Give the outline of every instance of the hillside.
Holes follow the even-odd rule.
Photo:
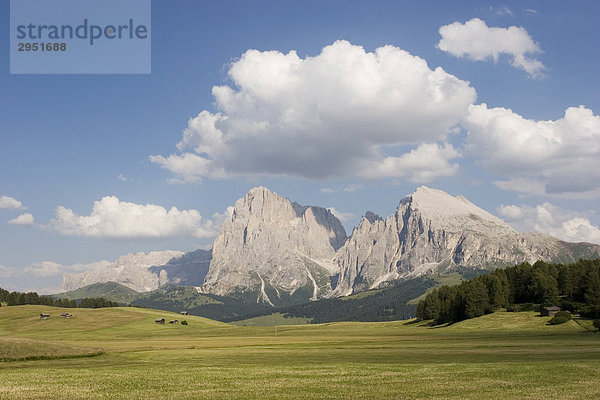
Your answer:
[[[170,285],[166,285],[153,291],[139,294],[130,304],[137,306],[170,311],[178,313],[185,310],[191,315],[194,315],[221,321],[228,321],[236,319],[243,315],[265,312],[272,309],[271,307],[262,303],[255,303],[245,302],[238,299],[228,297],[209,294],[203,294],[198,292],[195,287]]]
[[[84,298],[97,298],[101,297],[113,301],[126,304],[130,303],[139,296],[139,293],[134,290],[115,282],[106,282],[104,283],[96,283],[77,289],[53,295],[52,296],[56,298],[65,298],[71,300],[76,300]]]
[[[304,304],[270,309],[265,312],[243,316],[243,320],[238,318],[232,320],[239,324],[249,323],[249,318],[254,322],[256,317],[265,316],[275,316],[282,315],[291,319],[298,318],[314,323],[323,323],[343,321],[390,321],[405,320],[415,316],[416,308],[415,304],[409,304],[410,300],[420,295],[435,285],[436,281],[429,277],[422,277],[397,283],[387,288],[368,292],[362,292],[356,295],[339,298],[323,299]],[[274,323],[281,320],[280,318],[273,318]],[[263,320],[262,324],[266,325],[268,320]]]
[[[580,260],[574,264],[551,264],[540,261],[533,264],[523,263],[504,269],[497,269],[486,275],[481,275],[454,286],[443,286],[431,291],[418,302],[417,317],[424,320],[433,320],[433,324],[452,323],[484,315],[505,308],[516,311],[525,308],[541,309],[541,307],[560,306],[560,309],[591,318],[600,318],[600,259],[592,260]]]

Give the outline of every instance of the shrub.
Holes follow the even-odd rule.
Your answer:
[[[556,325],[565,323],[572,319],[571,314],[567,311],[559,311],[549,322],[550,325]]]
[[[181,321],[181,325],[188,325],[188,322],[186,320],[182,320],[184,321]]]

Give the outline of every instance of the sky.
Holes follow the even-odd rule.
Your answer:
[[[568,241],[600,242],[600,80],[597,67],[600,63],[600,3],[580,1],[423,1],[227,1],[211,2],[154,0],[151,7],[151,74],[10,75],[8,40],[0,43],[0,288],[51,293],[60,286],[62,273],[82,272],[135,251],[209,249],[233,203],[255,186],[264,186],[298,203],[332,208],[349,233],[368,209],[384,217],[392,214],[401,199],[423,184],[462,196],[503,219],[520,231],[540,231]],[[10,19],[9,1],[0,3],[0,23],[8,39]]]

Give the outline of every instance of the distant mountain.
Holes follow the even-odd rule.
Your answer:
[[[218,301],[241,311],[241,303],[273,307],[306,303],[324,298],[339,297],[388,286],[400,280],[407,280],[425,275],[459,271],[462,275],[483,269],[489,270],[522,262],[542,261],[568,263],[579,259],[600,257],[600,245],[585,243],[568,243],[540,233],[518,233],[502,220],[475,205],[465,198],[422,186],[400,201],[395,213],[385,219],[368,211],[348,238],[339,220],[327,209],[314,206],[302,206],[263,187],[254,188],[236,202],[233,212],[224,223],[211,251],[199,250],[187,254],[171,251],[131,254],[84,274],[64,274],[63,287],[66,292],[91,284],[113,281],[139,292],[157,291],[145,298],[146,305],[155,300],[168,305],[166,298],[172,290],[164,291],[163,287],[168,284],[196,287],[196,291]],[[197,294],[188,290],[185,301],[173,303],[173,308],[189,306]],[[204,310],[221,307],[202,305]]]
[[[272,305],[279,305],[306,302],[329,295],[331,291],[330,276],[336,273],[336,268],[332,263],[336,250],[346,242],[346,233],[339,220],[328,209],[311,206],[301,206],[262,187],[252,189],[244,198],[237,200],[232,216],[224,222],[221,232],[214,242],[210,267],[201,291],[208,293],[233,296],[251,302],[262,302]]]
[[[71,291],[95,283],[115,282],[139,292],[150,291],[168,283],[173,283],[183,285],[200,285],[204,280],[211,257],[211,251],[199,250],[188,253],[169,250],[165,251],[155,251],[147,253],[133,253],[121,257],[116,261],[103,266],[96,270],[78,274],[63,274],[62,291]]]
[[[121,303],[129,304],[139,296],[139,293],[123,285],[113,282],[105,282],[103,283],[96,283],[70,291],[53,295],[56,298],[64,298],[72,300],[87,298],[96,298],[101,297],[113,301]]]

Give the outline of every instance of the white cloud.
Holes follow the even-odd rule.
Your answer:
[[[342,190],[347,193],[351,193],[356,192],[365,188],[364,187],[362,184],[350,184],[346,186],[342,189]]]
[[[232,216],[235,208],[232,206],[228,206],[226,210],[224,212],[220,213],[214,213],[212,217],[212,222],[215,231],[220,231],[220,229],[225,221],[226,220]]]
[[[25,213],[7,222],[10,224],[25,226],[33,226],[34,224],[34,218],[32,214],[28,213]]]
[[[514,15],[512,11],[506,6],[494,7],[490,6],[490,12],[498,16],[510,16],[512,17]]]
[[[352,213],[347,213],[341,212],[336,209],[332,207],[329,207],[328,210],[336,217],[342,222],[345,222],[353,219],[357,217]]]
[[[0,264],[0,278],[2,279],[6,279],[13,278],[17,276],[18,276],[19,271],[17,269],[10,267],[5,266]]]
[[[176,176],[170,180],[173,183],[189,183],[193,182],[197,183],[202,181],[203,176],[212,175],[208,172],[211,165],[211,161],[193,153],[184,153],[181,155],[170,155],[166,158],[159,155],[150,156],[150,161],[157,164],[162,168],[168,170]]]
[[[25,209],[25,208],[21,202],[11,197],[7,196],[0,196],[0,209],[7,209],[14,210]]]
[[[124,174],[120,173],[117,175],[117,179],[122,182],[125,182],[129,180],[126,178]]]
[[[462,156],[451,144],[445,144],[441,146],[436,143],[431,144],[423,144],[399,157],[386,157],[383,161],[378,163],[372,167],[360,172],[359,174],[368,177],[386,176],[389,177],[408,177],[408,180],[414,183],[429,183],[440,177],[446,177],[455,175],[458,171],[459,165],[455,163],[451,163],[450,160]]]
[[[507,221],[520,231],[535,231],[547,234],[566,241],[575,242],[588,242],[600,244],[600,228],[592,224],[586,215],[577,212],[566,210],[548,203],[544,203],[535,207],[531,206],[501,205],[498,210],[500,215],[506,217]]]
[[[335,190],[331,188],[327,188],[328,187],[324,188],[321,188],[320,191],[321,193],[332,194],[330,193],[335,193]]]
[[[474,61],[484,61],[492,58],[496,63],[502,53],[512,57],[511,63],[513,67],[524,70],[532,77],[542,77],[545,66],[538,60],[530,56],[541,52],[541,50],[523,27],[511,26],[507,28],[490,27],[482,20],[477,17],[464,23],[456,22],[440,27],[439,32],[442,38],[437,45],[438,48],[456,57],[465,57]]]
[[[563,118],[553,121],[538,121],[526,119],[506,108],[488,108],[486,104],[471,106],[469,114],[463,124],[469,130],[466,140],[468,153],[480,159],[481,164],[490,170],[505,176],[508,180],[495,182],[498,187],[523,193],[571,197],[590,197],[600,194],[600,118],[584,106],[567,108]]]
[[[174,207],[169,210],[157,205],[149,204],[143,205],[120,201],[116,196],[107,196],[94,203],[90,216],[79,216],[72,210],[61,206],[57,207],[55,217],[51,222],[50,227],[63,235],[112,238],[159,238],[187,236],[201,238],[216,236],[218,227],[213,221],[203,219],[198,211],[191,209],[181,211]]]
[[[219,112],[203,111],[190,120],[177,147],[181,154],[151,156],[150,160],[173,173],[175,182],[199,182],[203,177],[218,178],[239,175],[287,175],[319,179],[330,177],[366,176],[372,178],[401,177],[415,181],[445,176],[453,169],[447,162],[450,151],[433,152],[445,163],[439,175],[433,169],[422,175],[414,167],[430,148],[449,149],[444,142],[476,98],[475,90],[463,81],[439,68],[432,70],[424,60],[394,46],[383,46],[370,53],[346,41],[338,41],[323,49],[318,56],[300,58],[294,50],[289,52],[248,50],[230,66],[228,74],[234,86],[214,86],[212,92]],[[400,146],[408,152],[398,155]]]

